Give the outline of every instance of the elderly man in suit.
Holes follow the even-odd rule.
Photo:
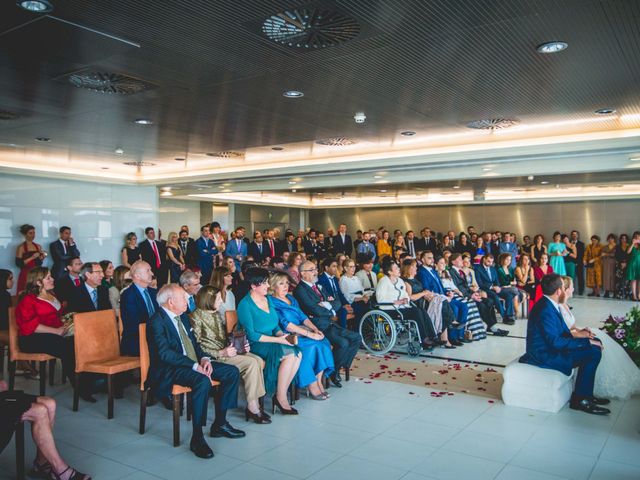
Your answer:
[[[239,378],[239,372],[237,368],[230,365],[219,364],[213,365],[210,358],[206,357],[196,340],[189,322],[182,317],[187,308],[187,295],[181,287],[175,284],[169,284],[160,289],[157,296],[159,307],[148,323],[147,336],[150,358],[148,384],[155,396],[166,403],[171,395],[172,385],[177,384],[191,388],[192,422],[193,431],[190,446],[191,451],[200,458],[211,458],[215,455],[204,439],[202,428],[206,424],[208,399],[212,387],[211,380],[215,379],[222,382],[214,398],[215,418],[209,434],[213,437],[241,438],[245,436],[244,432],[233,428],[226,419],[226,410],[237,406],[237,394]]]
[[[55,280],[63,276],[65,273],[67,263],[71,258],[80,256],[80,253],[74,240],[71,236],[71,229],[67,226],[62,226],[59,230],[59,239],[51,243],[49,247],[49,251],[53,262],[51,273]]]
[[[156,301],[156,296],[157,290],[150,287],[153,279],[153,275],[151,267],[147,262],[140,260],[131,265],[130,274],[133,283],[121,293],[120,303],[121,317],[123,328],[121,343],[121,355],[139,356],[139,325],[148,321],[158,309],[158,305]]]
[[[574,391],[570,403],[570,408],[592,414],[603,415],[609,414],[610,410],[601,406],[608,404],[610,400],[594,397],[593,392],[596,371],[602,355],[602,345],[598,339],[589,337],[574,338],[560,313],[559,306],[565,294],[562,277],[556,274],[549,274],[542,277],[541,284],[543,296],[534,306],[529,316],[526,343],[526,352],[519,362],[559,371],[570,376],[573,368],[578,368]]]
[[[81,267],[80,276],[83,280],[80,287],[73,289],[69,298],[67,310],[71,312],[82,313],[103,310],[107,310],[112,308],[109,298],[108,288],[101,284],[104,274],[99,262],[87,262]]]
[[[321,289],[317,283],[318,270],[314,262],[306,261],[300,266],[301,280],[293,293],[302,310],[330,342],[333,347],[333,352],[335,371],[330,377],[331,382],[340,389],[342,380],[339,372],[341,368],[349,368],[358,350],[361,340],[361,336],[342,327],[336,323],[336,310],[342,305]]]
[[[515,324],[514,299],[519,293],[512,288],[500,288],[497,273],[493,265],[494,259],[493,254],[486,254],[481,258],[481,263],[475,266],[474,269],[477,283],[481,290],[485,292],[498,308],[504,323],[510,325]],[[505,305],[503,306],[499,299],[504,299]]]

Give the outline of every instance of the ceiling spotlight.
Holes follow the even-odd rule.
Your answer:
[[[489,167],[485,167],[481,169],[483,170],[481,171],[488,172],[492,170],[493,169]]]
[[[183,162],[187,160],[183,157],[177,157],[173,160]]]
[[[284,150],[284,147],[276,147],[278,146],[270,148],[275,151],[280,151]]]
[[[384,177],[381,175],[374,175],[374,179],[380,179]]]
[[[604,108],[602,108],[597,110],[596,109],[594,113],[598,115],[610,115],[616,113],[616,109],[608,107]]]
[[[416,132],[414,131],[404,131],[400,133],[403,136],[412,136],[416,135]]]
[[[539,53],[548,54],[556,53],[560,52],[564,50],[568,47],[568,43],[561,41],[552,41],[546,42],[541,44],[536,47],[536,49]]]
[[[20,0],[16,2],[17,5],[26,10],[31,12],[45,14],[51,12],[53,9],[53,5],[47,0]]]
[[[173,196],[173,193],[170,191],[162,191],[160,194],[161,197],[168,197]]]
[[[364,112],[356,112],[353,118],[354,118],[356,124],[361,124],[365,123],[366,119],[366,116]]]
[[[41,142],[49,142],[52,140],[48,137],[36,137],[36,141]]]
[[[541,181],[540,184],[545,185],[549,184],[549,181]]]
[[[292,180],[292,181],[287,182],[291,185],[294,185],[298,182]]]
[[[292,189],[291,191],[292,193],[296,193],[298,191],[296,189]]]
[[[304,93],[300,91],[294,90],[288,90],[283,93],[283,96],[287,98],[300,98],[304,96]]]
[[[385,189],[380,189],[381,194],[382,193],[386,193],[388,191]]]
[[[530,175],[526,178],[530,181],[533,181],[534,180],[534,176],[532,175]]]
[[[629,158],[629,161],[636,162],[640,161],[640,156],[638,157],[633,157]]]
[[[459,185],[455,185],[451,188],[456,189],[460,189],[460,186]]]
[[[114,152],[116,155],[120,155],[120,156],[124,155],[124,151],[123,149],[119,147],[120,148],[116,148]]]
[[[140,119],[135,119],[134,122],[135,123],[139,125],[152,125],[153,123],[153,121],[149,119],[143,118],[138,118]]]
[[[102,170],[109,170],[109,167],[101,167]]]

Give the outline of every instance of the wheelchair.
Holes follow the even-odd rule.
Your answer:
[[[363,345],[368,352],[375,355],[384,355],[396,347],[406,347],[409,356],[418,356],[422,350],[422,343],[417,322],[412,319],[404,318],[402,310],[392,303],[374,303],[371,310],[365,313],[361,318],[359,326],[359,332],[362,338]],[[394,310],[382,310],[380,306],[393,306]]]

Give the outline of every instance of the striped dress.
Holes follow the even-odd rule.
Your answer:
[[[468,307],[467,323],[465,325],[465,330],[471,332],[473,341],[478,340],[485,339],[487,335],[486,326],[481,317],[478,309],[474,300],[456,295],[455,297],[466,304]],[[445,289],[457,290],[457,288],[447,273],[447,277],[441,277],[442,283]]]

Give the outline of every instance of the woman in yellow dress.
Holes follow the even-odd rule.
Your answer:
[[[594,290],[587,296],[600,296],[600,289],[602,285],[602,266],[601,259],[603,246],[600,243],[600,237],[594,234],[591,238],[591,243],[586,247],[583,259],[583,262],[587,271],[587,287]]]

